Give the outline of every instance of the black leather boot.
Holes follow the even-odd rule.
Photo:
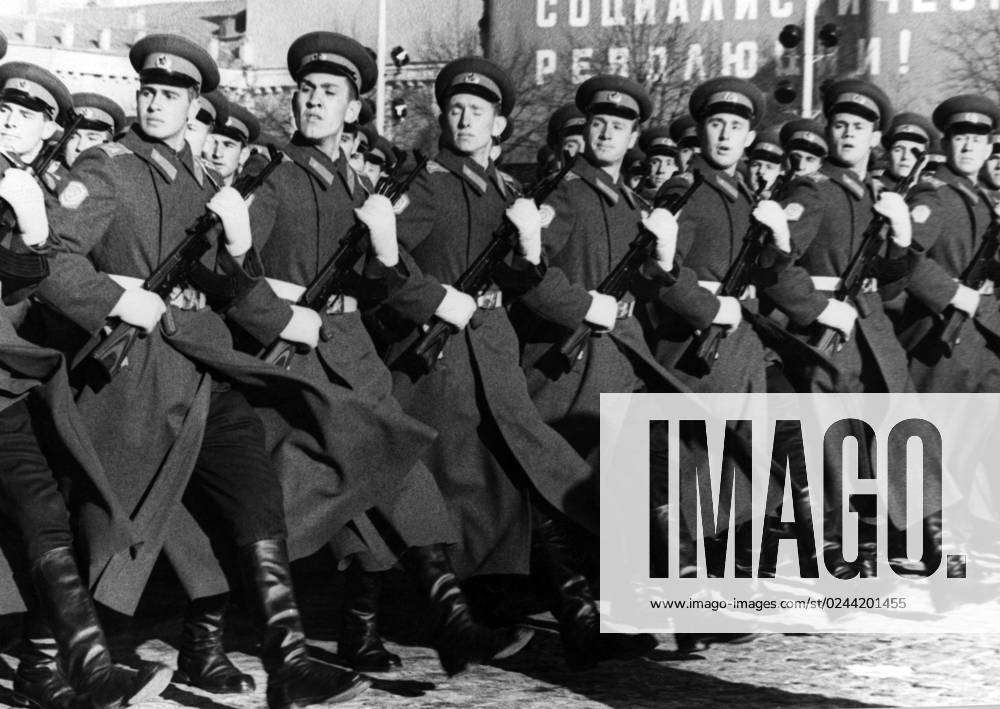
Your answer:
[[[238,670],[226,655],[223,645],[224,619],[228,600],[225,594],[192,600],[188,603],[183,623],[181,644],[178,656],[178,681],[212,693],[223,694],[252,694],[256,687],[253,677]]]
[[[559,624],[565,658],[570,668],[576,670],[589,668],[604,660],[634,658],[647,653],[656,647],[659,642],[651,635],[601,634],[599,611],[588,580],[576,567],[576,558],[579,552],[564,526],[553,519],[538,517],[533,533],[533,553],[537,572],[541,575],[552,612]]]
[[[285,540],[259,540],[240,550],[241,567],[247,579],[247,586],[255,596],[253,605],[263,627],[262,662],[268,674],[267,701],[270,709],[285,709],[313,704],[348,701],[371,687],[370,681],[356,674],[310,658],[293,590]]]
[[[64,546],[50,551],[37,560],[32,568],[32,579],[59,651],[59,659],[67,681],[77,696],[77,707],[81,706],[102,709],[147,701],[159,695],[170,682],[171,670],[161,663],[143,662],[138,671],[112,663],[105,636],[96,615],[92,600],[79,574],[72,551]]]
[[[386,649],[378,632],[377,625],[378,598],[380,586],[380,577],[378,573],[365,571],[357,560],[346,569],[341,631],[338,640],[338,657],[356,670],[364,672],[386,672],[402,666],[401,658]]]
[[[50,630],[41,618],[39,609],[31,608],[26,616],[24,637],[18,651],[19,663],[13,682],[14,691],[23,697],[27,706],[37,709],[71,709],[77,700],[76,695],[63,674],[57,659],[58,651]]]
[[[526,646],[533,636],[532,629],[516,626],[496,629],[488,628],[476,622],[472,617],[467,600],[458,583],[443,544],[410,548],[400,557],[404,567],[418,582],[430,601],[434,622],[432,633],[432,644],[438,654],[442,667],[449,676],[459,673],[469,665],[512,656]]]

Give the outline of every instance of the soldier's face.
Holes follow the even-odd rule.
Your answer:
[[[140,127],[145,134],[152,138],[165,141],[184,135],[195,103],[191,91],[180,87],[152,84],[143,84],[137,93],[137,117]]]
[[[795,172],[795,176],[802,176],[814,173],[819,170],[822,165],[822,159],[814,154],[801,150],[793,150],[789,152],[790,159],[797,159],[798,168]]]
[[[459,93],[450,97],[446,105],[445,114],[446,123],[453,147],[461,153],[468,155],[479,154],[487,156],[493,145],[493,137],[501,134],[506,126],[506,120],[498,114],[496,105],[479,96]]]
[[[580,134],[573,134],[563,138],[561,146],[561,152],[569,154],[570,158],[584,151],[584,137]]]
[[[190,144],[193,155],[203,155],[205,151],[211,149],[211,140],[209,140],[212,126],[204,123],[196,118],[189,120],[186,127],[185,136],[186,141]]]
[[[19,156],[31,155],[40,147],[43,141],[51,137],[55,133],[56,125],[44,112],[34,110],[12,103],[0,103],[0,148]]]
[[[658,188],[672,177],[678,171],[678,166],[674,157],[667,155],[653,155],[648,160],[648,170],[647,175],[650,185],[654,188]]]
[[[301,79],[293,98],[293,112],[298,130],[306,138],[312,141],[320,141],[340,134],[345,123],[356,122],[362,104],[357,98],[352,85],[346,77],[331,74],[311,73]]]
[[[368,179],[371,185],[377,185],[382,173],[381,166],[373,162],[365,160],[363,163],[363,168],[362,172]]]
[[[897,179],[904,179],[909,175],[916,163],[916,159],[913,153],[914,150],[923,150],[927,147],[924,144],[908,140],[899,140],[894,143],[889,153],[889,171],[892,176]]]
[[[679,157],[681,165],[680,170],[686,170],[688,164],[696,152],[695,147],[683,147],[679,149]]]
[[[349,159],[355,151],[355,147],[357,143],[358,133],[342,133],[340,139],[340,148]]]
[[[719,113],[708,117],[701,125],[701,140],[703,156],[719,169],[734,168],[756,136],[748,120],[738,115],[729,113]]]
[[[750,179],[750,184],[752,188],[756,189],[762,181],[766,188],[770,188],[774,183],[778,176],[781,170],[780,164],[765,160],[754,159],[750,161],[748,167],[748,172]]]
[[[638,136],[638,124],[636,120],[608,114],[597,114],[589,117],[585,126],[586,146],[587,155],[600,167],[620,165],[628,150],[635,146]]]
[[[988,184],[992,189],[1000,189],[1000,154],[991,154],[985,162],[981,172],[981,176]]]
[[[949,166],[956,172],[966,177],[975,178],[992,151],[992,144],[989,135],[974,133],[960,133],[948,136],[945,141],[946,155]]]
[[[830,155],[848,167],[855,167],[866,166],[871,150],[880,142],[881,132],[877,130],[874,122],[852,114],[840,113],[832,116],[828,125],[828,131],[830,142]]]
[[[202,156],[220,175],[223,179],[228,181],[239,169],[242,154],[245,148],[241,142],[224,135],[214,134],[204,145]]]
[[[67,166],[72,166],[80,154],[88,148],[110,142],[112,137],[110,132],[106,131],[87,129],[78,129],[69,139],[66,145],[64,156]]]

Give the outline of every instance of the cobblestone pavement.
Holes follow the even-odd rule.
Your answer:
[[[384,595],[385,621],[390,648],[404,657],[403,671],[373,676],[374,688],[343,707],[528,708],[659,708],[880,707],[986,706],[1000,701],[1000,637],[995,635],[955,636],[766,635],[747,645],[715,646],[702,654],[686,657],[675,655],[672,637],[662,635],[660,647],[646,659],[607,663],[587,672],[567,671],[550,617],[538,619],[539,630],[526,651],[495,666],[476,667],[450,680],[440,669],[433,651],[418,645],[422,621],[404,610],[415,607],[406,586],[398,579]],[[130,649],[138,646],[138,656],[173,664],[183,600],[170,576],[159,571],[135,620],[109,616],[106,621],[118,659],[128,664]],[[252,653],[252,629],[240,611],[227,632],[227,644],[238,667],[254,676],[260,689],[250,697],[209,695],[181,685],[172,685],[158,702],[143,705],[149,709],[189,706],[210,709],[265,707],[263,690],[266,680],[258,660]],[[335,661],[339,579],[330,576],[328,567],[308,562],[295,568],[304,617],[317,657]],[[17,661],[9,653],[0,656],[0,688],[9,687]],[[0,637],[8,650],[17,634],[16,619],[0,619]]]

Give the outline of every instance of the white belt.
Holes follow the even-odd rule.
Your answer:
[[[264,279],[279,298],[292,303],[298,302],[306,288],[297,284],[269,277]],[[325,310],[327,314],[352,313],[358,311],[358,302],[355,297],[344,294],[334,294],[327,302]]]
[[[811,278],[814,288],[819,291],[831,292],[835,292],[842,286],[842,279],[839,277],[813,276]],[[862,293],[873,293],[877,291],[878,287],[878,282],[876,278],[865,278],[862,284]]]
[[[977,292],[981,295],[988,295],[986,296],[994,295],[995,287],[994,282],[990,279],[986,279]],[[959,279],[953,277],[952,281],[958,282]]]
[[[717,294],[721,286],[721,283],[716,281],[707,281],[699,280],[698,283],[699,286],[708,290],[713,294]],[[757,298],[755,286],[751,284],[747,286],[744,292],[740,297],[740,300],[752,299]]]

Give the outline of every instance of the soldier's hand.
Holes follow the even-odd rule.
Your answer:
[[[398,245],[396,229],[396,220],[391,201],[385,195],[373,194],[366,199],[363,205],[355,210],[357,216],[369,229],[372,248],[377,259],[385,265],[391,267],[397,265],[399,258]]]
[[[654,256],[659,267],[668,272],[673,269],[676,250],[678,227],[676,218],[667,209],[657,208],[652,210],[648,216],[642,219],[642,225],[656,236]]]
[[[752,212],[752,216],[760,223],[769,229],[772,233],[773,242],[777,248],[786,253],[790,253],[791,248],[790,241],[790,233],[785,212],[779,203],[773,200],[762,200]]]
[[[541,216],[538,208],[532,199],[526,198],[518,198],[506,211],[506,216],[518,230],[518,253],[526,260],[535,265],[540,264],[541,254]]]
[[[592,297],[592,302],[584,318],[586,322],[604,331],[611,331],[614,327],[617,318],[618,308],[618,301],[613,297],[609,295],[600,293],[595,290],[588,291]]]
[[[24,170],[11,168],[7,170],[0,181],[0,196],[10,204],[16,216],[22,239],[27,246],[39,246],[47,240],[49,229],[43,191],[34,177]]]
[[[970,317],[973,317],[977,311],[980,300],[980,293],[962,284],[958,284],[958,290],[949,303],[957,309],[965,313]]]
[[[873,207],[875,211],[889,219],[892,226],[892,234],[891,238],[894,243],[903,248],[908,248],[912,242],[912,225],[909,207],[901,195],[893,192],[883,192]]]
[[[116,317],[133,326],[144,330],[147,334],[153,331],[166,311],[167,307],[163,300],[153,292],[140,288],[126,289],[110,313],[111,316]]]
[[[321,316],[312,309],[291,304],[292,317],[280,334],[280,338],[286,341],[304,345],[312,349],[318,345],[322,321]]]
[[[443,285],[445,295],[435,312],[436,316],[460,330],[465,328],[477,310],[477,303],[475,299],[449,285]]]
[[[838,330],[846,340],[850,338],[857,319],[857,310],[849,304],[840,300],[831,298],[826,307],[820,314],[817,319],[822,325]]]
[[[716,296],[719,303],[719,310],[711,323],[728,327],[731,331],[736,329],[742,320],[742,309],[738,299],[731,296]]]
[[[211,198],[207,205],[208,209],[217,214],[222,222],[225,233],[226,247],[230,254],[236,257],[244,255],[252,247],[252,240],[248,204],[234,187],[224,187]]]
[[[207,305],[207,299],[204,293],[190,287],[186,288],[179,286],[175,286],[168,297],[168,301],[170,305],[181,310],[203,310]]]

